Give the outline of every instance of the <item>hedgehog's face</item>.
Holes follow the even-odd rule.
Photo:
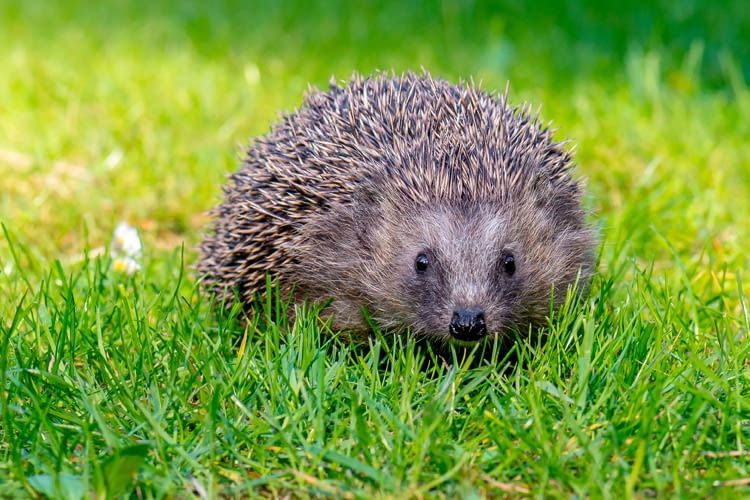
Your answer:
[[[382,326],[410,328],[414,333],[459,343],[469,343],[506,334],[514,330],[528,330],[529,326],[542,323],[551,306],[560,302],[568,286],[573,285],[581,272],[585,281],[590,271],[590,238],[585,229],[571,230],[561,221],[541,213],[537,207],[515,208],[513,212],[505,212],[496,205],[477,204],[472,206],[458,205],[426,208],[407,214],[387,213],[376,241],[382,245],[377,254],[377,272],[370,275],[383,282],[366,284],[375,294],[373,304],[375,318]]]

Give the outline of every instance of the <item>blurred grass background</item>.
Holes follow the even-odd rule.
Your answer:
[[[196,481],[214,492],[243,492],[249,483],[279,494],[301,488],[309,494],[424,494],[439,489],[456,494],[606,495],[611,491],[642,494],[734,494],[748,483],[748,309],[749,280],[741,273],[750,267],[750,9],[745,1],[636,1],[367,2],[27,1],[0,0],[0,219],[16,243],[16,260],[5,236],[0,237],[0,334],[0,395],[4,396],[0,434],[0,494],[37,491],[24,476],[71,473],[77,484],[102,485],[102,459],[135,441],[153,446],[139,477],[139,493],[178,495]],[[378,370],[378,353],[356,358],[339,340],[322,346],[317,324],[308,317],[287,337],[273,324],[238,355],[231,331],[192,294],[192,279],[181,280],[180,244],[188,266],[207,220],[204,212],[218,202],[225,175],[237,168],[239,151],[280,116],[298,106],[306,89],[359,72],[420,70],[449,79],[472,78],[488,89],[502,91],[509,81],[511,102],[531,102],[576,147],[577,173],[588,181],[589,203],[602,237],[600,271],[589,302],[554,331],[552,344],[512,376],[438,368],[438,374],[423,374],[408,348],[384,371]],[[145,240],[145,270],[133,282],[110,280],[97,261],[84,263],[84,251],[105,247],[118,220],[137,225]],[[325,398],[311,399],[302,387],[325,388]]]
[[[170,2],[166,1],[48,2],[0,2],[0,214],[7,225],[42,261],[79,256],[87,233],[93,248],[103,243],[117,220],[126,218],[140,227],[155,247],[172,247],[184,238],[192,246],[205,222],[201,214],[217,201],[225,174],[236,167],[239,148],[267,129],[280,113],[296,108],[309,83],[323,87],[332,75],[343,80],[355,71],[426,69],[447,79],[473,78],[489,89],[502,90],[509,81],[512,101],[542,105],[542,115],[577,146],[581,175],[589,179],[597,210],[606,217],[620,218],[627,234],[649,229],[629,226],[622,214],[634,191],[669,178],[658,195],[647,189],[660,218],[648,221],[667,233],[676,223],[683,227],[674,243],[680,249],[685,238],[717,236],[740,210],[747,212],[748,158],[748,103],[746,82],[750,71],[750,11],[742,0],[711,4],[691,0],[631,3],[609,2],[364,2]],[[717,194],[740,205],[707,206]],[[683,200],[665,212],[672,196]]]

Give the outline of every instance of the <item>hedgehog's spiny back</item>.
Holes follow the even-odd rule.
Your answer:
[[[301,109],[289,115],[250,148],[240,170],[231,176],[223,202],[215,211],[214,233],[204,240],[198,269],[210,287],[227,298],[231,288],[238,288],[244,301],[251,302],[253,294],[262,288],[267,270],[282,278],[292,259],[299,228],[314,216],[325,212],[334,204],[348,204],[357,198],[363,185],[385,197],[398,197],[408,203],[428,203],[443,200],[495,200],[502,203],[530,197],[541,185],[547,185],[577,200],[579,190],[568,174],[569,157],[560,145],[551,141],[550,134],[525,112],[516,112],[507,106],[505,96],[493,97],[470,86],[456,86],[428,77],[408,74],[402,77],[382,75],[366,79],[356,77],[344,87],[332,85],[328,92],[311,91]]]

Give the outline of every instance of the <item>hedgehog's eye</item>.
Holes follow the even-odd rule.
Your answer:
[[[507,254],[503,256],[502,262],[503,270],[509,275],[513,275],[516,270],[516,265],[514,257],[512,254]]]
[[[427,269],[430,263],[428,256],[423,253],[417,255],[415,262],[415,267],[416,271],[420,273],[424,273]]]

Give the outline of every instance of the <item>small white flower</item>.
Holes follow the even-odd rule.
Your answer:
[[[123,222],[121,222],[115,229],[111,246],[111,253],[118,255],[122,255],[127,257],[136,258],[140,256],[142,248],[142,244],[137,229]]]
[[[139,262],[142,251],[142,243],[136,228],[129,225],[127,223],[121,222],[115,229],[110,247],[110,251],[113,258],[113,271],[128,275],[132,275],[140,270],[141,266]]]
[[[113,260],[113,268],[115,272],[127,275],[129,276],[134,274],[141,269],[140,264],[134,259],[130,257],[118,257]]]
[[[105,167],[110,170],[117,168],[121,163],[124,156],[123,151],[119,149],[115,149],[105,158],[104,163]]]

